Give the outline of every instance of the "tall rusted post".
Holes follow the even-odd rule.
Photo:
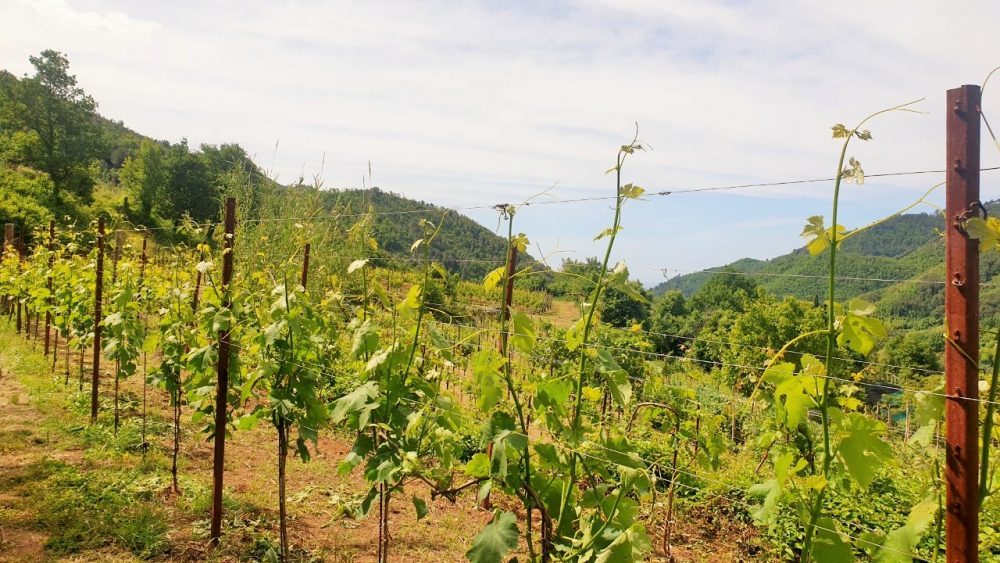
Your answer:
[[[148,449],[148,443],[146,439],[147,421],[147,390],[148,384],[147,353],[143,349],[143,401],[142,424],[141,437],[142,435],[142,450],[144,457]],[[140,256],[139,295],[142,300],[141,307],[145,307],[148,304],[144,302],[146,294],[144,288],[146,267],[148,259],[147,250],[147,238],[143,236]],[[146,324],[145,309],[139,309],[141,310],[144,333],[146,328]]]
[[[91,423],[96,422],[98,413],[99,382],[100,376],[101,341],[102,315],[102,302],[104,266],[104,249],[105,227],[104,218],[100,217],[98,221],[98,234],[96,240],[96,253],[94,315],[94,332],[91,389]]]
[[[301,284],[303,289],[307,288],[308,275],[310,256],[311,243],[306,243],[304,247],[303,263],[301,277]]]
[[[946,518],[946,560],[950,563],[978,563],[978,459],[979,302],[980,282],[978,241],[970,238],[964,228],[964,220],[978,211],[980,192],[980,86],[966,85],[947,92],[946,124],[947,129],[946,168],[946,257],[945,322],[950,340],[945,351],[945,382],[948,398],[945,404],[946,460],[945,475],[947,491]]]
[[[15,233],[15,223],[6,223],[4,227],[4,249],[3,249],[5,253],[13,248],[13,245]]]
[[[53,287],[52,268],[54,267],[55,249],[55,221],[50,219],[48,248],[49,254],[47,280],[47,287],[48,293],[45,320],[44,353],[46,358],[50,352],[50,348],[52,316],[51,309],[53,302]]]
[[[230,358],[230,327],[225,327],[219,332],[218,339],[217,389],[215,411],[214,453],[213,466],[213,500],[211,520],[211,545],[216,546],[220,544],[223,503],[223,478],[225,451],[225,440],[228,406],[229,368]],[[233,271],[233,246],[235,234],[236,212],[236,198],[228,198],[225,205],[222,286],[222,309],[231,309],[231,300],[230,287]]]
[[[192,300],[192,311],[197,315],[199,304],[199,299],[202,281],[202,273],[199,268],[196,272],[196,277]],[[199,260],[204,262],[205,256],[203,251],[199,251]]]

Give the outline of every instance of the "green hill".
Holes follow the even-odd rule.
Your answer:
[[[189,147],[185,139],[175,143],[152,139],[98,113],[98,103],[79,87],[63,53],[48,50],[30,59],[36,73],[19,77],[0,69],[0,223],[15,222],[20,233],[46,225],[50,219],[67,218],[83,226],[100,214],[110,219],[110,224],[155,227],[154,235],[167,239],[181,238],[170,229],[189,218],[199,222],[217,221],[220,216],[220,203],[226,196],[237,195],[243,207],[251,209],[269,196],[281,199],[302,197],[302,186],[280,186],[268,178],[237,143]],[[411,243],[422,236],[420,218],[443,224],[430,256],[466,279],[479,279],[505,261],[506,240],[467,217],[430,204],[374,188],[367,190],[320,190],[316,204],[326,211],[347,216],[372,210],[375,214],[373,234],[378,243],[381,261],[408,268]],[[299,209],[302,205],[278,205],[278,209]],[[526,255],[521,263],[533,261]]]
[[[903,215],[889,220],[844,242],[838,255],[838,296],[843,299],[860,297],[876,303],[884,313],[914,327],[936,326],[943,311],[944,247],[940,232],[944,225],[940,215],[920,213]],[[776,295],[821,300],[825,297],[825,278],[829,268],[828,255],[810,256],[803,247],[788,254],[767,260],[743,259],[718,267],[675,277],[655,286],[651,292],[658,296],[670,290],[678,290],[690,297],[716,272],[728,270],[751,277],[761,286]],[[990,253],[982,258],[983,303],[996,303],[1000,288],[990,284],[1000,272],[1000,260]],[[987,308],[983,313],[985,318],[997,312]],[[1000,203],[990,203],[991,210],[1000,208]]]
[[[473,220],[461,214],[427,202],[410,199],[375,187],[364,190],[359,189],[327,190],[322,193],[329,206],[356,213],[366,212],[370,206],[374,213],[373,237],[378,241],[381,252],[388,257],[388,261],[401,266],[406,265],[411,257],[410,248],[413,242],[423,236],[419,219],[425,219],[441,226],[441,230],[430,250],[431,258],[440,263],[448,270],[466,279],[480,280],[490,271],[504,263],[507,246],[506,240]],[[522,256],[518,261],[523,265],[535,262],[530,256]]]

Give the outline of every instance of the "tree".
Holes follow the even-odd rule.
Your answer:
[[[120,173],[120,180],[122,185],[139,204],[140,213],[147,218],[152,214],[154,203],[164,194],[169,180],[168,172],[165,161],[165,151],[162,145],[144,139],[136,156],[127,158]]]
[[[738,274],[728,271],[714,274],[690,299],[690,310],[702,312],[716,310],[744,311],[747,305],[757,294],[758,284],[748,276]]]
[[[62,190],[67,190],[86,199],[91,197],[94,181],[89,165],[102,154],[102,138],[96,122],[96,102],[78,86],[75,76],[69,74],[69,61],[61,52],[46,49],[38,56],[28,57],[35,70],[35,75],[31,77],[25,75],[21,80],[1,80],[2,94],[0,101],[0,127],[26,131],[31,134],[30,141],[22,145],[23,158],[26,163],[48,173],[54,184],[53,197],[58,202]]]
[[[218,216],[219,208],[216,188],[210,178],[209,169],[204,160],[189,151],[186,139],[177,144],[171,146],[166,155],[167,180],[165,193],[155,202],[155,210],[160,216],[177,220],[186,214],[196,221],[212,220]]]
[[[636,324],[646,326],[650,316],[649,300],[640,284],[633,281],[626,281],[620,285],[611,285],[606,289],[601,309],[601,320],[612,326],[620,328],[626,328]]]
[[[688,309],[686,301],[682,293],[676,289],[665,293],[654,303],[650,320],[653,339],[657,352],[662,353],[675,354],[681,352],[683,347],[690,343],[685,339],[681,337],[687,321]]]

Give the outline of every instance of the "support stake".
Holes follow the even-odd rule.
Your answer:
[[[94,332],[91,390],[91,424],[96,422],[98,414],[98,406],[101,348],[102,308],[103,279],[104,271],[104,249],[105,227],[104,218],[100,217],[98,221],[98,234],[96,240],[95,298],[94,305]]]
[[[48,248],[49,254],[47,280],[47,287],[48,293],[45,320],[44,355],[47,357],[50,352],[51,328],[52,321],[53,285],[52,270],[54,266],[55,252],[55,221],[50,219]]]
[[[967,217],[971,207],[979,203],[980,137],[980,87],[973,84],[947,91],[946,113],[947,143],[945,262],[948,282],[945,286],[945,324],[949,341],[945,348],[945,386],[949,397],[945,403],[946,461],[945,474],[947,500],[945,520],[946,559],[950,563],[978,563],[978,469],[979,293],[980,287],[979,242],[967,236],[961,217]]]
[[[228,327],[218,333],[217,391],[216,396],[213,471],[213,498],[210,534],[212,547],[220,544],[223,506],[223,481],[225,450],[225,439],[227,422],[230,352],[230,331]],[[236,218],[236,198],[227,198],[225,206],[223,254],[222,293],[221,307],[228,310],[232,307],[230,289],[233,271],[233,248]]]

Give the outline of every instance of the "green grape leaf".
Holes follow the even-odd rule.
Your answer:
[[[844,138],[849,137],[852,133],[852,131],[847,129],[845,125],[838,123],[832,127],[832,138]]]
[[[465,470],[466,475],[475,478],[484,478],[490,476],[490,467],[491,463],[489,458],[486,453],[478,452],[466,463]]]
[[[914,411],[914,419],[917,429],[910,437],[910,443],[925,446],[929,446],[944,415],[944,383],[941,376],[937,376],[937,384],[928,391],[917,391],[914,396],[916,407]]]
[[[598,241],[606,237],[608,237],[621,231],[624,227],[619,226],[616,228],[608,227],[601,231],[598,235],[594,237],[593,241]]]
[[[880,437],[884,432],[884,424],[870,418],[864,414],[855,412],[846,414],[839,424],[840,429],[845,435],[841,440],[837,448],[837,452],[843,461],[850,475],[857,483],[863,487],[870,485],[875,476],[877,470],[885,460],[889,459],[893,453],[891,446]]]
[[[814,562],[821,563],[848,563],[855,560],[849,539],[839,532],[836,521],[829,517],[822,517],[817,519],[813,542],[810,553]]]
[[[875,305],[862,299],[855,298],[848,301],[847,308],[850,315],[866,317],[874,314],[876,309]]]
[[[621,195],[626,198],[631,199],[637,199],[642,196],[646,192],[643,188],[634,185],[630,183],[625,185],[621,187]]]
[[[388,308],[391,304],[391,300],[385,287],[378,283],[373,283],[370,285],[371,293],[375,295],[383,305]]]
[[[933,500],[925,500],[913,507],[904,525],[892,531],[887,535],[883,544],[874,559],[880,563],[910,563],[913,559],[911,555],[916,549],[922,537],[934,520],[938,510],[937,502]]]
[[[421,305],[421,300],[422,288],[421,284],[415,284],[410,287],[404,300],[397,304],[397,308],[403,316],[419,309]]]
[[[790,429],[794,429],[807,420],[808,409],[818,405],[812,395],[815,391],[815,381],[813,377],[800,374],[786,379],[778,384],[774,392],[775,400],[775,409],[777,420]]]
[[[491,290],[497,288],[504,277],[506,266],[500,266],[487,274],[483,282],[483,286],[485,290]]]
[[[817,255],[829,248],[833,237],[833,228],[829,229],[825,228],[823,216],[810,216],[800,236],[807,239],[807,249],[811,256]],[[846,229],[841,225],[836,225],[837,232],[838,246]]]
[[[428,329],[428,335],[433,348],[444,358],[450,361],[452,358],[452,343],[437,329],[432,324]]]
[[[864,172],[859,161],[852,157],[849,160],[850,167],[844,169],[841,173],[841,177],[845,180],[854,182],[859,185],[863,184],[865,177]]]
[[[476,401],[477,406],[482,412],[487,412],[497,405],[502,398],[504,389],[499,371],[503,364],[503,359],[495,350],[482,350],[474,354],[471,360],[474,384],[477,392]]]
[[[525,314],[520,312],[514,312],[512,317],[513,333],[511,340],[512,345],[519,351],[525,354],[531,353],[534,347],[536,336],[531,318]]]
[[[645,561],[644,555],[651,549],[651,543],[643,527],[639,524],[632,524],[615,538],[607,547],[598,553],[595,559],[595,563],[629,563]]]
[[[788,362],[782,362],[769,367],[765,371],[763,375],[763,380],[774,385],[779,385],[787,379],[794,376],[795,370],[795,365]]]
[[[758,507],[750,511],[753,519],[757,522],[763,524],[769,524],[775,522],[777,515],[777,506],[783,490],[776,479],[770,479],[768,481],[754,485],[748,489],[748,496],[755,498],[763,498],[762,504]]]
[[[427,506],[425,501],[414,494],[411,498],[416,513],[416,517],[418,521],[422,519],[427,516],[428,512]]]
[[[859,302],[853,301],[849,305],[849,311],[840,321],[841,331],[837,339],[838,345],[848,348],[866,356],[873,350],[878,340],[884,339],[887,335],[886,330],[882,322],[867,315],[874,311],[874,305],[855,309],[851,305],[860,306]]]
[[[365,321],[359,326],[355,330],[352,341],[351,355],[355,358],[360,358],[375,351],[378,347],[379,341],[379,336],[376,327],[369,321]]]
[[[378,385],[374,382],[369,382],[336,400],[330,415],[330,421],[336,424],[349,418],[354,422],[354,427],[359,430],[363,429],[369,421],[370,413],[378,407],[380,403],[375,399],[379,396]]]
[[[758,523],[770,524],[777,521],[779,503],[785,491],[785,484],[789,476],[805,468],[808,464],[803,458],[793,465],[795,458],[794,453],[786,452],[777,457],[774,462],[775,478],[751,487],[748,491],[751,497],[763,498],[762,505],[751,511],[751,515]]]
[[[585,322],[585,317],[581,317],[565,332],[565,344],[568,351],[575,351],[583,342],[583,334]]]
[[[597,350],[596,359],[597,370],[606,377],[609,389],[615,402],[622,407],[627,406],[631,400],[632,396],[632,386],[627,372],[617,363],[608,350],[602,348]]]
[[[530,243],[529,239],[527,237],[524,233],[520,233],[512,239],[511,243],[519,252],[524,253]]]
[[[543,381],[538,383],[535,399],[536,404],[541,407],[551,408],[561,412],[569,400],[570,393],[572,393],[573,383],[565,379],[553,379],[555,380]]]
[[[465,555],[472,563],[501,563],[506,554],[517,547],[519,535],[516,515],[511,512],[497,512],[490,523],[474,537],[472,546]]]
[[[255,427],[259,421],[259,419],[256,415],[252,414],[247,414],[238,418],[235,423],[236,430],[244,431],[249,430]]]
[[[990,217],[985,219],[977,217],[973,217],[966,221],[965,228],[970,238],[979,240],[981,250],[985,251],[994,250],[992,251],[1000,250],[1000,219]]]

